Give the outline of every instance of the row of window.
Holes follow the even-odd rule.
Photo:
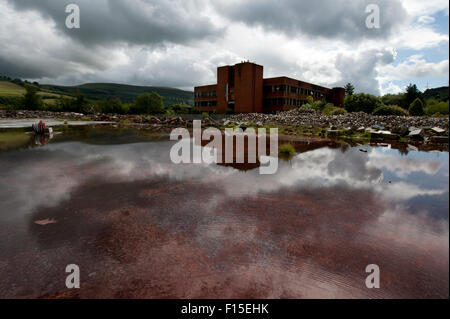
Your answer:
[[[213,90],[214,91],[201,91],[195,92],[195,96],[196,98],[211,97],[216,97],[217,95],[217,91]]]
[[[267,106],[273,105],[278,106],[282,105],[283,106],[295,106],[299,107],[307,103],[308,103],[307,100],[296,99],[288,98],[271,98],[269,99],[264,99],[264,104]]]
[[[195,107],[205,107],[216,106],[217,104],[218,103],[214,100],[215,101],[205,101],[195,102]]]
[[[264,88],[264,92],[266,93],[283,92],[288,92],[299,95],[303,95],[310,96],[318,98],[322,98],[325,97],[324,93],[316,90],[312,90],[304,88],[286,85],[275,85],[271,86],[265,86]]]

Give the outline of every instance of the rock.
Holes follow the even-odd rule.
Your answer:
[[[408,136],[409,137],[413,139],[419,140],[423,140],[424,139],[423,134],[423,130],[421,129],[417,129],[412,131],[411,131]]]
[[[334,130],[330,129],[331,130],[327,130],[327,136],[330,137],[335,137],[339,136],[339,132],[338,130]]]
[[[391,131],[393,132],[391,133],[397,134],[401,136],[405,136],[409,134],[409,129],[406,127],[394,127]]]
[[[360,127],[355,131],[362,133],[365,132],[365,128],[366,127],[362,126]]]
[[[371,138],[377,139],[390,140],[399,140],[400,138],[400,136],[396,134],[394,134],[389,131],[381,131],[380,129],[380,131],[373,133],[371,133]]]
[[[372,126],[373,129],[378,130],[383,130],[386,128],[377,124],[376,124]]]
[[[432,132],[439,134],[441,134],[445,133],[445,130],[438,127],[435,127],[431,128]]]

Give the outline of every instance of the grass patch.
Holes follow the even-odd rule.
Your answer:
[[[292,159],[296,152],[295,153],[295,149],[292,144],[287,143],[280,146],[279,151],[279,157],[283,159],[288,160]]]
[[[26,133],[21,131],[17,132],[1,132],[0,130],[0,151],[6,151],[12,149],[14,149],[26,146],[29,144],[31,138],[30,135],[24,134]]]
[[[5,81],[0,81],[0,96],[12,97],[16,97],[23,96],[26,92],[26,90],[22,87],[13,83]]]

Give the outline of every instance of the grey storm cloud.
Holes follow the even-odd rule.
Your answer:
[[[377,78],[378,74],[375,68],[379,65],[383,65],[391,63],[394,61],[394,53],[390,50],[387,49],[383,50],[369,50],[363,51],[355,55],[347,55],[339,54],[336,59],[335,66],[340,72],[343,79],[335,85],[342,86],[349,82],[350,82],[354,85],[357,92],[363,92],[378,95],[380,94],[379,85]]]
[[[313,2],[296,0],[275,1],[271,0],[248,0],[237,5],[232,1],[220,2],[216,4],[218,11],[233,21],[239,21],[249,25],[260,26],[268,30],[282,32],[291,37],[301,34],[313,37],[320,37],[356,41],[366,38],[383,38],[395,32],[396,27],[402,23],[407,16],[406,12],[399,1],[395,0],[317,0]],[[368,4],[377,4],[380,9],[380,29],[370,29],[366,27],[366,19],[368,15],[366,8]]]
[[[67,1],[55,0],[41,0],[37,1],[23,0],[7,0],[17,10],[33,10],[38,11],[46,18],[50,18],[55,22],[58,29],[72,38],[78,40],[85,45],[96,45],[114,42],[136,44],[187,43],[192,40],[196,40],[220,35],[224,31],[214,26],[208,17],[197,14],[203,1],[189,1],[141,0],[133,1],[111,0],[99,0],[95,1],[83,0],[71,0]],[[80,9],[81,28],[77,29],[69,29],[64,25],[68,15],[65,11],[66,6],[72,3],[77,4]]]

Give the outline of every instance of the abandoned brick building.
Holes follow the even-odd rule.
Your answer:
[[[310,96],[317,100],[325,100],[339,107],[343,107],[345,92],[345,88],[335,88],[331,89],[286,77],[263,78],[263,66],[248,62],[244,62],[231,66],[226,66],[218,67],[217,72],[217,84],[195,87],[195,106],[202,112],[216,112],[219,114],[226,114],[227,110],[236,113],[270,113],[288,110],[299,107],[308,102],[306,97]]]

